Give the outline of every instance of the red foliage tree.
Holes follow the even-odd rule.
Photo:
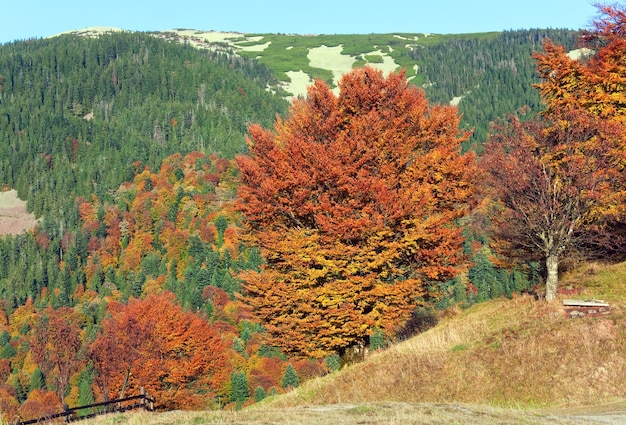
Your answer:
[[[53,391],[34,389],[29,395],[27,399],[19,408],[20,417],[24,420],[31,420],[61,412],[63,408],[61,398]]]
[[[481,165],[487,172],[484,181],[487,192],[498,202],[493,219],[496,239],[507,254],[545,261],[546,271],[546,300],[553,300],[557,293],[559,264],[564,255],[588,246],[606,244],[616,237],[603,231],[603,226],[624,213],[623,203],[626,199],[624,167],[615,165],[623,161],[624,142],[626,134],[623,126],[580,110],[559,111],[555,109],[551,115],[553,122],[539,118],[525,122],[513,117],[508,125],[498,128],[487,147],[486,153],[481,159]]]
[[[385,77],[378,71],[368,67],[345,75],[340,84],[340,94],[336,97],[325,83],[318,81],[309,89],[308,99],[294,101],[289,119],[277,121],[273,132],[254,125],[250,127],[250,155],[237,157],[242,176],[237,207],[244,215],[249,236],[261,249],[267,263],[262,272],[243,273],[246,296],[243,300],[251,305],[276,343],[288,352],[319,357],[365,341],[375,327],[393,335],[421,299],[436,297],[432,282],[451,278],[462,263],[460,230],[455,221],[465,213],[465,203],[472,192],[473,155],[461,155],[460,145],[467,135],[460,133],[457,109],[449,106],[429,106],[423,92],[409,85],[402,72]]]
[[[19,413],[18,413],[20,405],[14,395],[10,393],[8,389],[4,386],[0,386],[0,420],[3,423],[7,423],[16,422],[19,418]]]
[[[54,382],[58,397],[61,401],[70,385],[70,378],[85,364],[81,351],[83,346],[82,335],[82,329],[83,317],[81,313],[69,307],[63,307],[58,309],[47,308],[38,316],[32,333],[31,346],[33,357],[44,373],[48,380]]]
[[[102,330],[89,350],[97,373],[96,380],[104,393],[114,397],[124,390],[137,393],[142,386],[157,399],[158,405],[165,409],[194,408],[205,407],[211,398],[219,394],[230,373],[225,348],[219,335],[206,320],[195,314],[183,311],[181,307],[175,303],[173,294],[165,292],[159,295],[148,296],[145,300],[132,299],[125,305],[114,303],[109,306],[110,316],[103,321]]]

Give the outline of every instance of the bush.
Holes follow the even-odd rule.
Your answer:
[[[398,338],[402,340],[406,339],[423,332],[435,326],[439,322],[435,312],[432,308],[422,307],[418,307],[413,312],[411,317],[407,322],[402,330],[398,333]]]
[[[331,372],[333,372],[338,371],[341,367],[341,361],[340,357],[336,354],[326,356],[325,361],[326,365]]]

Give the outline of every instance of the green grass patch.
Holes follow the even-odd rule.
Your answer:
[[[466,34],[456,35],[427,35],[415,33],[394,33],[392,34],[342,34],[326,35],[262,34],[250,34],[246,36],[247,41],[237,42],[239,47],[247,47],[270,43],[263,51],[239,51],[240,55],[251,58],[256,58],[277,73],[279,80],[288,81],[287,71],[302,71],[313,78],[320,79],[332,85],[333,75],[329,70],[311,67],[308,56],[309,50],[322,46],[331,47],[342,46],[342,54],[355,57],[354,67],[360,67],[370,63],[375,64],[385,62],[382,54],[370,54],[370,52],[380,51],[389,56],[397,63],[400,69],[405,69],[407,78],[417,85],[425,83],[425,76],[415,72],[415,61],[409,54],[411,50],[417,48],[421,45],[435,45],[452,39],[479,38],[493,37],[499,33]],[[257,40],[251,41],[251,37],[263,37]]]
[[[454,346],[449,350],[453,353],[455,353],[465,351],[469,349],[470,348],[469,344],[467,344],[461,343],[463,344],[458,344]]]
[[[364,57],[367,62],[372,63],[383,63],[384,61],[384,59],[382,55],[365,55]]]

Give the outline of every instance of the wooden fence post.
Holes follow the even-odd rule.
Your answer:
[[[147,410],[147,406],[146,393],[144,386],[140,387],[140,396],[141,394],[140,404],[143,409],[143,410]]]
[[[72,418],[73,417],[71,417],[73,413],[70,409],[68,405],[64,402],[63,403],[63,408],[64,422],[69,423],[67,422],[71,422]]]

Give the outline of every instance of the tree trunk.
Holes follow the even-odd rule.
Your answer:
[[[547,276],[546,281],[546,291],[545,298],[547,301],[551,301],[555,299],[557,295],[558,279],[558,270],[559,260],[558,255],[552,254],[547,256],[546,261]]]

